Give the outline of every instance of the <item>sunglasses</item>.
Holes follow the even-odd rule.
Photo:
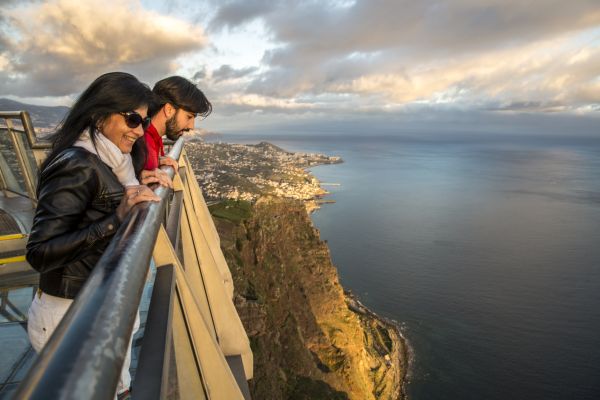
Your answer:
[[[147,129],[151,121],[149,117],[144,118],[136,112],[131,111],[129,112],[120,112],[119,114],[123,116],[125,120],[127,126],[132,129],[137,128],[141,124],[144,131]]]

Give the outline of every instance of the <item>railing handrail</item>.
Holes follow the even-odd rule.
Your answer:
[[[137,204],[125,219],[86,282],[80,293],[48,342],[18,389],[16,398],[39,399],[110,399],[114,396],[139,305],[151,256],[171,189],[160,187],[154,191],[160,198],[161,202]],[[183,139],[178,139],[168,155],[178,160],[183,148]],[[172,167],[162,167],[173,180],[175,173]]]
[[[18,111],[10,112],[0,111],[0,118],[7,119],[20,119],[23,125],[23,131],[17,130],[25,133],[31,149],[35,150],[39,150],[41,149],[45,150],[51,148],[51,142],[47,141],[39,140],[35,134],[33,126],[29,113],[26,111]]]

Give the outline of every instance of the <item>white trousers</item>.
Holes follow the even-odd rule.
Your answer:
[[[74,300],[57,297],[38,291],[35,295],[28,312],[28,335],[32,346],[37,353],[41,353],[40,352],[64,316]],[[117,394],[129,389],[131,383],[131,377],[129,372],[129,368],[131,363],[131,352],[133,336],[139,328],[140,324],[139,313],[137,313],[131,338],[130,338],[123,367],[121,373],[121,377],[117,389]]]

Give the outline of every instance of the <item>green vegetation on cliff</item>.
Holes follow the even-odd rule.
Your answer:
[[[255,363],[254,379],[250,383],[253,399],[393,399],[401,397],[400,384],[403,374],[402,356],[404,352],[397,331],[371,315],[360,311],[353,301],[345,296],[327,247],[310,221],[303,202],[273,197],[263,197],[254,204],[230,201],[211,206],[223,250],[234,279],[236,306],[251,341]]]
[[[231,221],[231,222],[240,223],[245,219],[250,218],[252,211],[252,207],[251,203],[246,201],[240,200],[225,200],[210,207],[210,211],[213,216]]]

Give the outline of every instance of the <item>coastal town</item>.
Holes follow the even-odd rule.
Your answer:
[[[317,207],[318,200],[327,193],[320,185],[318,180],[305,169],[319,165],[341,163],[341,157],[310,153],[297,153],[289,152],[267,142],[263,142],[253,145],[223,143],[191,142],[186,143],[186,151],[207,202],[228,199],[254,201],[262,195],[270,195],[306,201],[308,211]]]

